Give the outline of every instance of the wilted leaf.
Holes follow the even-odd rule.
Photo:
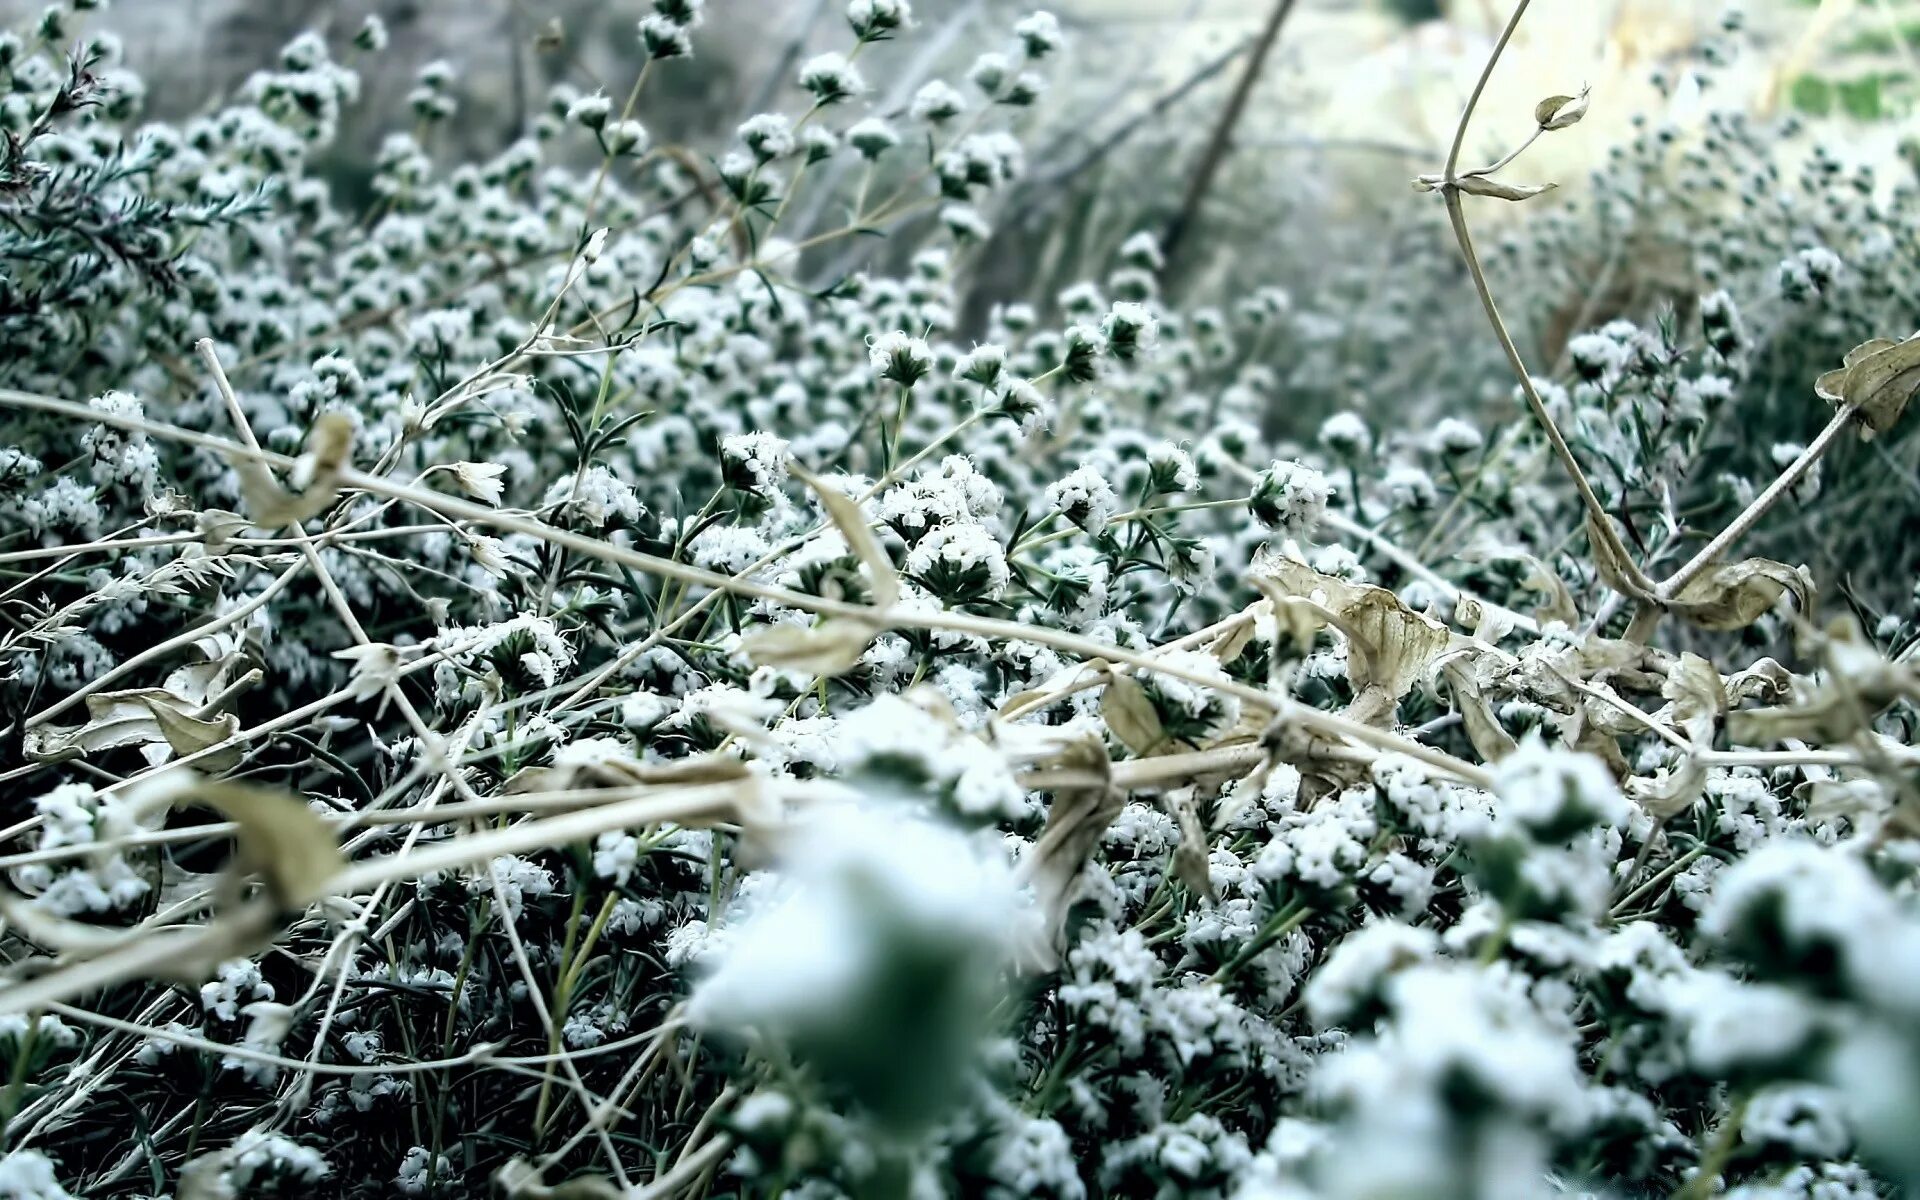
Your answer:
[[[1130,677],[1116,675],[1109,680],[1104,689],[1101,700],[1101,716],[1119,740],[1137,756],[1144,756],[1167,744],[1168,739],[1157,711],[1141,685]]]
[[[71,920],[36,907],[29,900],[0,888],[0,913],[10,930],[49,950],[81,958],[92,957],[121,946],[135,932]]]
[[[163,801],[171,806],[196,805],[213,809],[238,825],[236,864],[261,876],[275,902],[284,910],[298,910],[325,894],[327,884],[345,865],[332,830],[308,806],[304,800],[292,792],[236,782],[205,780],[188,771],[180,770],[148,786],[154,790],[142,798],[150,802]]]
[[[1728,699],[1720,674],[1711,663],[1696,654],[1685,653],[1673,664],[1661,692],[1670,702],[1665,715],[1671,724],[1678,727],[1696,750],[1710,750],[1720,718],[1727,712]],[[1673,767],[1660,769],[1652,776],[1627,779],[1625,792],[1654,817],[1665,819],[1689,808],[1702,794],[1709,774],[1704,764],[1690,753]]]
[[[1681,762],[1672,768],[1662,768],[1652,776],[1627,778],[1623,786],[1626,795],[1650,815],[1658,819],[1666,819],[1686,810],[1703,794],[1707,773],[1705,766],[1691,756],[1683,756]]]
[[[1472,671],[1457,658],[1446,663],[1442,669],[1451,689],[1456,709],[1460,714],[1470,741],[1484,762],[1494,762],[1515,750],[1517,746],[1515,739],[1501,726]]]
[[[582,1176],[554,1185],[546,1185],[540,1168],[517,1155],[495,1173],[494,1180],[506,1200],[618,1200],[631,1194],[606,1178],[594,1176]]]
[[[1771,560],[1755,558],[1732,564],[1718,565],[1700,573],[1687,583],[1666,607],[1671,611],[1701,628],[1719,631],[1738,630],[1747,627],[1771,610],[1782,595],[1791,593],[1802,612],[1807,612],[1813,593],[1813,583],[1804,568],[1796,568]]]
[[[1255,636],[1257,631],[1256,623],[1249,612],[1243,612],[1236,619],[1236,623],[1210,647],[1210,652],[1223,666],[1231,664],[1238,658]]]
[[[230,739],[239,729],[239,718],[229,713],[209,720],[193,715],[194,706],[165,688],[147,688],[98,693],[85,698],[90,720],[75,726],[42,725],[28,730],[23,739],[23,751],[29,760],[46,764],[127,747],[140,747],[148,761],[156,766],[172,756],[189,754]],[[209,763],[209,769],[223,769],[235,759],[229,758],[225,764]]]
[[[1533,116],[1541,130],[1555,131],[1567,128],[1577,123],[1585,116],[1588,109],[1590,89],[1584,87],[1577,96],[1556,95],[1545,98],[1536,105]]]
[[[1749,700],[1758,700],[1764,703],[1772,703],[1788,695],[1793,685],[1793,676],[1787,669],[1770,656],[1758,660],[1749,667],[1728,678],[1725,682],[1730,704],[1739,704]]]
[[[180,710],[171,696],[160,698],[145,695],[141,701],[152,714],[164,738],[175,754],[182,757],[203,751],[226,742],[238,732],[239,722],[235,714],[225,714],[213,720],[204,720]],[[218,773],[239,761],[240,748],[236,746],[224,754],[200,759],[201,768]]]
[[[1355,694],[1372,688],[1384,696],[1388,709],[1407,693],[1451,643],[1454,636],[1445,624],[1411,610],[1392,592],[1375,586],[1353,583],[1323,574],[1296,560],[1276,555],[1256,564],[1256,587],[1269,580],[1279,591],[1272,594],[1277,612],[1294,598],[1312,601],[1348,639],[1348,672]]]
[[[1649,601],[1654,598],[1651,584],[1637,566],[1623,555],[1624,544],[1612,529],[1610,519],[1608,530],[1601,530],[1590,512],[1585,519],[1585,528],[1598,575],[1614,591],[1635,600]]]
[[[1302,654],[1310,651],[1319,632],[1328,623],[1327,614],[1322,607],[1302,597],[1291,595],[1275,580],[1256,571],[1249,580],[1268,600],[1278,629]]]
[[[1172,855],[1171,864],[1174,875],[1195,895],[1209,899],[1213,897],[1209,868],[1209,846],[1207,836],[1198,815],[1196,798],[1191,788],[1165,794],[1165,802],[1179,829],[1179,842]]]
[[[1095,658],[1079,663],[1070,664],[1056,671],[1037,687],[1020,692],[1006,699],[995,714],[1004,719],[1013,719],[1030,714],[1072,693],[1084,679],[1095,678],[1110,669],[1110,664],[1104,659]]]
[[[779,624],[756,630],[742,638],[739,651],[754,663],[824,677],[838,676],[852,670],[875,635],[875,629],[864,622],[845,618],[830,618],[813,627]]]
[[[242,495],[249,517],[255,526],[270,531],[307,520],[325,510],[337,494],[339,476],[346,464],[354,435],[352,420],[342,412],[330,411],[316,419],[309,438],[309,450],[313,464],[311,480],[304,491],[292,493],[275,480],[265,464],[256,459],[236,455],[230,460],[240,479]]]
[[[823,480],[794,463],[788,468],[811,489],[834,525],[852,551],[868,569],[871,578],[874,604],[882,610],[892,608],[899,600],[900,582],[890,557],[885,552],[856,501],[826,484]]]
[[[1536,197],[1554,189],[1558,184],[1519,185],[1509,184],[1481,175],[1463,175],[1456,178],[1452,186],[1463,193],[1512,201],[1522,201]],[[1415,188],[1428,192],[1445,189],[1448,185],[1444,177],[1439,175],[1422,175],[1415,180]]]
[[[512,795],[614,788],[688,786],[732,782],[750,777],[751,771],[746,760],[727,754],[708,754],[657,762],[645,762],[629,757],[595,759],[552,767],[527,767],[517,772],[504,783],[502,793]]]
[[[1670,701],[1669,718],[1698,749],[1709,749],[1720,718],[1725,715],[1730,703],[1720,673],[1708,660],[1691,652],[1682,654],[1670,671],[1661,695]]]
[[[1862,425],[1861,436],[1863,440],[1888,431],[1898,422],[1912,396],[1920,386],[1920,336],[1900,341],[1877,339],[1861,344],[1847,354],[1843,368],[1820,375],[1815,384],[1816,393],[1838,408],[1853,406]]]
[[[1460,557],[1468,561],[1487,561],[1510,560],[1523,564],[1528,570],[1519,583],[1522,587],[1546,598],[1535,609],[1535,619],[1542,624],[1555,621],[1571,626],[1578,622],[1578,612],[1569,589],[1558,573],[1536,556],[1517,549],[1494,550],[1463,553]],[[1481,610],[1490,607],[1476,602],[1473,620],[1484,620]],[[1468,623],[1468,617],[1461,617],[1462,623]]]
[[[142,930],[99,953],[74,951],[64,955],[62,965],[26,979],[16,979],[0,989],[0,1014],[37,1011],[51,1004],[70,1001],[130,980],[160,978],[191,985],[201,983],[222,962],[256,953],[268,943],[276,926],[274,909],[266,901],[258,901],[221,916],[203,927]]]
[[[1851,616],[1834,620],[1820,639],[1826,663],[1826,676],[1815,685],[1797,680],[1791,690],[1805,695],[1793,706],[1737,711],[1728,718],[1729,735],[1735,742],[1750,745],[1762,745],[1786,739],[1799,739],[1818,745],[1842,742],[1870,729],[1872,721],[1884,709],[1902,699],[1920,702],[1920,675],[1909,662],[1890,662],[1866,639]]]
[[[1052,795],[1045,828],[1021,861],[1020,875],[1031,883],[1045,919],[1046,942],[1033,956],[1041,967],[1053,965],[1073,888],[1086,862],[1090,859],[1109,825],[1125,806],[1125,794],[1104,781],[1098,786],[1057,789]],[[1111,767],[1105,746],[1090,736],[1075,742],[1059,755],[1060,767],[1082,771],[1103,781],[1109,779]]]

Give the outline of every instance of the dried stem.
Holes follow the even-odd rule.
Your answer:
[[[1457,126],[1440,185],[1449,219],[1478,295],[1530,409],[1574,485],[1598,535],[1610,543],[1606,550],[1616,562],[1626,563],[1636,578],[1639,574],[1578,461],[1539,394],[1523,358],[1500,313],[1470,235],[1464,213],[1458,165],[1468,127],[1492,73],[1532,0],[1520,0],[1491,52],[1474,87]],[[1630,580],[1651,587],[1651,582],[1641,577]],[[1512,161],[1510,154],[1499,165]]]
[[[1806,473],[1827,451],[1840,433],[1852,423],[1857,410],[1856,406],[1846,405],[1840,408],[1826,426],[1783,472],[1716,536],[1658,586],[1657,593],[1661,599],[1671,599],[1692,579],[1722,556],[1731,545],[1750,530]]]

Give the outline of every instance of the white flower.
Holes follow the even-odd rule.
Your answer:
[[[1046,57],[1059,49],[1064,43],[1064,36],[1057,18],[1050,12],[1042,10],[1033,13],[1017,22],[1014,27],[1014,33],[1021,41],[1028,57],[1036,60]]]
[[[855,97],[865,92],[865,83],[859,73],[845,57],[837,53],[825,53],[810,59],[802,65],[799,74],[800,85],[814,95],[817,103],[825,105]]]
[[[1342,411],[1328,418],[1322,425],[1319,432],[1319,441],[1339,455],[1350,457],[1359,453],[1371,444],[1372,434],[1363,420],[1355,413]]]
[[[959,92],[943,81],[933,80],[922,86],[916,93],[909,106],[909,115],[914,121],[939,125],[950,121],[965,111],[967,107],[966,100]]]
[[[1484,444],[1483,437],[1477,428],[1467,422],[1450,417],[1442,419],[1435,427],[1431,443],[1435,451],[1444,457],[1453,458],[1477,452]]]
[[[910,387],[930,372],[933,365],[932,351],[924,340],[899,331],[878,335],[869,345],[869,364],[876,377]]]
[[[857,122],[846,131],[846,140],[862,157],[871,160],[900,144],[900,135],[886,120],[876,117],[869,117]]]
[[[1044,495],[1047,505],[1092,535],[1104,532],[1111,518],[1119,512],[1119,501],[1111,485],[1100,471],[1090,466],[1082,466],[1048,487]]]
[[[30,1149],[17,1149],[0,1156],[0,1198],[7,1200],[76,1200],[57,1180],[52,1161],[43,1153]]]
[[[471,496],[490,504],[498,504],[503,497],[506,464],[492,463],[458,462],[452,466],[459,486]]]
[[[1311,538],[1325,515],[1332,491],[1331,483],[1318,471],[1297,461],[1287,462],[1275,460],[1256,480],[1249,498],[1249,507],[1256,520],[1286,537],[1304,540]]]
[[[968,522],[938,526],[917,542],[906,561],[906,571],[919,579],[936,595],[953,602],[968,602],[996,598],[1008,585],[1010,574],[1000,542],[983,526]]]
[[[783,481],[791,455],[786,439],[764,432],[755,432],[730,435],[721,440],[722,464],[729,483],[743,490],[764,492]]]

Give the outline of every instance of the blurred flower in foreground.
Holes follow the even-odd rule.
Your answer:
[[[794,830],[778,858],[782,884],[748,915],[689,1001],[697,1025],[782,1047],[815,1073],[823,1087],[896,1130],[924,1126],[958,1094],[1002,985],[1022,910],[1011,872],[992,842],[983,843],[941,824],[872,807],[849,806],[809,816]]]

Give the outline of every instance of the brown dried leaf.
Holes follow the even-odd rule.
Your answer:
[[[342,412],[330,411],[316,419],[308,440],[313,464],[312,479],[304,491],[293,493],[282,486],[263,463],[256,459],[234,455],[231,462],[240,479],[243,500],[252,523],[261,529],[274,530],[310,519],[326,509],[337,494],[339,477],[346,464],[351,449],[354,431],[351,419]]]
[[[1257,624],[1250,613],[1242,613],[1235,624],[1210,646],[1210,652],[1223,666],[1233,663],[1242,653],[1257,633]]]
[[[261,876],[272,898],[282,910],[298,910],[324,895],[328,884],[345,865],[333,832],[303,800],[293,792],[236,782],[207,780],[182,769],[164,784],[157,796],[173,806],[195,805],[214,809],[238,825],[236,864]]]
[[[1815,384],[1816,393],[1838,408],[1853,406],[1862,425],[1860,436],[1864,441],[1891,429],[1899,420],[1916,390],[1920,390],[1920,336],[1903,340],[1875,339],[1856,347],[1846,355],[1843,368],[1820,375]]]
[[[1661,694],[1670,701],[1669,720],[1699,749],[1710,749],[1718,723],[1728,710],[1729,698],[1718,670],[1705,658],[1689,652],[1682,654],[1670,671]]]
[[[1056,790],[1051,798],[1046,826],[1022,860],[1020,874],[1033,885],[1035,896],[1045,916],[1046,943],[1034,949],[1038,966],[1050,966],[1055,959],[1073,888],[1085,864],[1090,860],[1106,830],[1125,805],[1125,794],[1103,782],[1100,786]],[[1069,772],[1084,772],[1102,780],[1110,778],[1111,764],[1105,747],[1096,738],[1078,739],[1059,754],[1058,765]]]
[[[1180,840],[1172,854],[1171,863],[1173,873],[1194,895],[1210,899],[1214,898],[1209,869],[1210,849],[1206,832],[1199,817],[1196,798],[1191,787],[1165,794],[1165,803],[1179,830]]]
[[[875,628],[862,621],[846,618],[828,618],[816,626],[806,627],[783,623],[755,630],[742,638],[739,647],[741,653],[753,663],[825,677],[834,677],[845,673],[855,666],[875,635]]]
[[[1450,185],[1443,175],[1420,175],[1414,182],[1415,189],[1425,192],[1442,191],[1451,186],[1463,193],[1513,201],[1524,201],[1553,190],[1558,184],[1521,185],[1509,184],[1481,175],[1461,175]]]
[[[1116,675],[1105,686],[1101,700],[1101,717],[1124,745],[1137,756],[1144,757],[1168,744],[1168,739],[1157,711],[1141,685],[1131,677]]]
[[[1818,745],[1842,742],[1869,730],[1876,715],[1900,699],[1920,702],[1920,674],[1910,662],[1889,662],[1864,636],[1851,616],[1834,620],[1824,634],[1822,648],[1827,661],[1827,677],[1814,684],[1804,680],[1793,681],[1790,691],[1803,695],[1799,702],[1790,706],[1733,712],[1728,719],[1729,738],[1741,744],[1758,745],[1794,738]]]
[[[97,956],[123,945],[137,931],[111,928],[68,919],[36,907],[27,898],[0,889],[0,914],[11,931],[42,947],[71,957],[86,958]]]
[[[855,500],[831,487],[823,480],[796,464],[790,464],[789,470],[810,488],[852,552],[869,570],[875,606],[883,610],[892,608],[898,601],[900,594],[900,581],[894,566]]]
[[[1037,687],[1017,693],[1003,702],[996,715],[1011,719],[1030,714],[1072,693],[1080,682],[1089,676],[1097,677],[1111,668],[1107,660],[1095,658],[1081,663],[1070,664],[1058,670]]]
[[[1756,558],[1714,566],[1691,579],[1665,607],[1703,629],[1722,631],[1738,630],[1749,626],[1772,609],[1781,596],[1791,593],[1802,613],[1807,612],[1815,590],[1807,570],[1766,559]]]
[[[1348,677],[1356,693],[1373,688],[1395,703],[1404,696],[1454,640],[1445,624],[1411,610],[1392,592],[1372,585],[1356,584],[1320,573],[1304,563],[1280,555],[1260,560],[1252,581],[1273,600],[1276,613],[1308,601],[1348,638]]]
[[[207,720],[194,715],[195,706],[164,688],[146,688],[97,693],[86,698],[89,721],[69,726],[42,725],[28,730],[23,739],[23,751],[29,760],[46,764],[127,747],[140,747],[148,761],[156,765],[175,755],[185,755],[229,739],[239,730],[239,719],[231,713]],[[226,764],[209,764],[209,769],[225,769]]]
[[[1585,528],[1597,572],[1603,582],[1614,591],[1635,600],[1648,601],[1654,598],[1651,584],[1635,564],[1620,553],[1625,545],[1611,528],[1611,519],[1607,531],[1600,530],[1593,514],[1589,513],[1585,519]]]
[[[1749,667],[1728,678],[1725,682],[1730,704],[1735,705],[1751,700],[1758,700],[1764,703],[1775,702],[1789,694],[1793,685],[1793,676],[1787,669],[1770,656],[1758,660]]]
[[[1586,115],[1589,104],[1590,88],[1583,87],[1580,93],[1574,96],[1558,95],[1548,97],[1539,102],[1534,109],[1534,120],[1543,131],[1558,131],[1575,125]]]
[[[1710,750],[1718,724],[1728,709],[1728,698],[1721,676],[1712,664],[1697,654],[1685,653],[1673,664],[1661,692],[1670,702],[1665,714],[1668,722],[1679,729],[1696,750]],[[1626,793],[1655,818],[1665,819],[1689,808],[1701,797],[1708,777],[1707,767],[1690,753],[1672,768],[1663,768],[1651,776],[1627,779],[1625,787]]]
[[[1447,662],[1442,669],[1452,692],[1456,710],[1460,713],[1470,741],[1483,761],[1492,763],[1518,748],[1515,739],[1501,726],[1474,673],[1457,658]]]

